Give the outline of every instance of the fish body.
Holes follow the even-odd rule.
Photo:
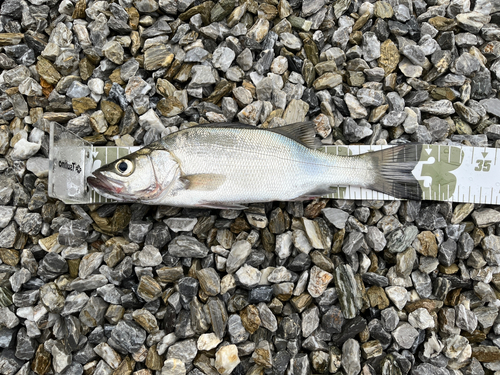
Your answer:
[[[380,191],[396,193],[393,182],[381,182],[383,159],[396,161],[399,166],[399,172],[392,175],[403,183],[406,196],[418,193],[415,180],[408,171],[410,166],[407,160],[416,158],[411,147],[397,148],[398,153],[405,152],[405,160],[394,151],[384,151],[349,157],[331,155],[316,150],[317,141],[314,137],[314,125],[310,123],[300,123],[268,130],[249,126],[213,124],[188,128],[172,134],[126,157],[99,169],[87,180],[99,193],[116,200],[187,207],[240,208],[245,204],[256,202],[283,201],[306,199],[327,194],[337,185],[352,185],[373,188]],[[400,172],[404,164],[404,173]],[[125,170],[125,163],[129,169]]]

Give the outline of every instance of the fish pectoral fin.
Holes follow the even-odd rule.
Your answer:
[[[226,176],[221,174],[194,174],[192,175],[187,175],[182,177],[181,179],[185,184],[185,188],[189,190],[211,191],[215,190],[221,186],[226,180]]]
[[[277,133],[294,140],[305,146],[309,148],[315,149],[322,146],[321,142],[316,136],[315,126],[314,122],[310,121],[306,121],[292,124],[276,128],[268,129],[270,131]]]
[[[233,204],[229,203],[209,202],[202,202],[196,206],[203,208],[218,209],[227,209],[240,210],[244,210],[248,208],[249,207],[239,204],[235,203]]]

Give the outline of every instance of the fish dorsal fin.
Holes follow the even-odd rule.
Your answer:
[[[294,140],[306,147],[314,149],[322,146],[322,145],[319,139],[314,136],[316,135],[315,128],[315,124],[311,120],[306,122],[301,122],[288,125],[276,128],[268,129],[269,131],[280,134],[284,136]]]
[[[278,128],[266,129],[265,130],[280,134],[291,139],[292,139],[306,147],[314,149],[322,146],[321,141],[316,137],[315,126],[314,122],[310,121],[306,121],[283,126]],[[200,128],[204,127],[207,128],[224,128],[243,129],[264,130],[253,126],[240,123],[211,123],[209,124],[204,124],[193,126]]]

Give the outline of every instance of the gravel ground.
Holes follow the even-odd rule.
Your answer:
[[[353,0],[258,1],[140,0],[3,0],[0,11],[0,375],[78,375],[244,375],[373,374],[398,375],[482,375],[500,372],[500,213],[495,207],[441,202],[316,200],[309,202],[254,204],[247,211],[201,210],[137,205],[68,206],[47,196],[48,128],[54,121],[97,145],[144,145],[187,126],[199,123],[234,121],[269,128],[312,119],[324,144],[378,144],[412,142],[499,147],[500,0],[417,0],[363,1]]]

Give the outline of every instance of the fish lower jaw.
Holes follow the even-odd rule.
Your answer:
[[[105,198],[114,200],[115,201],[122,202],[129,201],[120,196],[116,196],[106,191],[100,189],[96,187],[93,187],[94,192],[95,191],[101,196]]]

